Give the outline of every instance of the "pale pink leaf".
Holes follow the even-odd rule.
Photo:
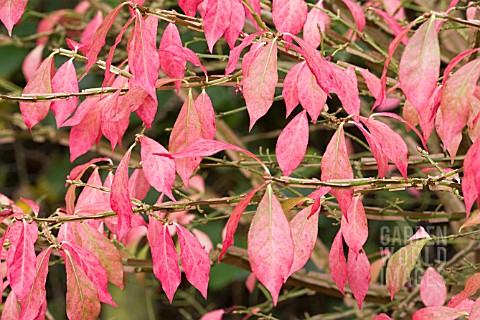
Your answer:
[[[307,116],[305,111],[302,111],[290,121],[290,122],[282,131],[278,138],[276,146],[276,157],[279,165],[284,175],[289,176],[298,166],[302,161],[305,155],[307,149],[309,136],[309,129]],[[291,142],[295,140],[295,144]]]
[[[229,218],[226,225],[226,230],[225,237],[222,243],[222,249],[217,262],[220,262],[222,257],[228,249],[234,242],[234,235],[241,217],[243,213],[249,204],[251,200],[258,190],[264,187],[264,183],[251,191],[237,204]]]
[[[218,309],[209,312],[203,315],[200,319],[201,320],[221,320],[225,312],[223,309]]]
[[[78,82],[76,72],[73,63],[72,59],[70,59],[61,66],[57,71],[55,75],[52,80],[51,84],[53,93],[75,93],[79,92]],[[78,97],[70,97],[67,99],[57,100],[52,102],[51,107],[56,119],[57,127],[60,127],[63,123],[73,112],[76,108],[78,103]]]
[[[422,239],[431,239],[430,235],[427,233],[423,227],[420,227],[414,235],[407,240],[410,241]]]
[[[383,313],[375,316],[374,316],[373,320],[392,320],[392,318],[387,315],[388,314]]]
[[[243,78],[243,92],[250,118],[250,124],[249,129],[251,130],[256,121],[267,113],[271,106],[272,105],[276,86],[278,81],[277,64],[277,46],[275,41],[272,41],[265,46],[261,48],[258,54],[252,62],[247,75]]]
[[[191,231],[200,243],[206,252],[210,254],[213,248],[213,244],[212,241],[208,235],[204,232],[197,229],[192,229]]]
[[[295,35],[300,32],[304,25],[307,18],[308,10],[308,6],[304,0],[274,0],[272,7],[272,16],[274,24],[278,32],[283,33],[290,33]]]
[[[213,47],[215,43],[219,40],[227,29],[230,24],[230,18],[232,10],[231,0],[205,0],[206,6],[206,11],[203,17],[203,23],[205,35],[210,52],[213,52]]]
[[[42,95],[52,93],[52,88],[51,81],[53,74],[53,55],[50,55],[43,61],[23,90],[23,95],[33,95],[38,94]],[[39,101],[37,102],[20,102],[20,110],[22,114],[22,119],[26,126],[30,129],[46,117],[50,109],[51,101]]]
[[[343,128],[343,126],[339,126],[339,127],[331,139],[323,156],[321,164],[321,177],[322,181],[349,179],[353,179],[353,170],[349,161]],[[346,214],[353,196],[353,191],[351,190],[332,189],[330,193],[335,196],[340,206],[342,212],[345,216]]]
[[[103,21],[103,15],[101,11],[98,11],[97,13],[92,20],[90,20],[80,36],[80,42],[83,46],[87,46],[91,44],[95,33],[102,23]]]
[[[292,265],[289,272],[289,276],[294,272],[301,269],[307,262],[309,260],[314,248],[318,232],[318,218],[320,210],[318,210],[311,216],[311,211],[312,205],[301,210],[290,222],[290,227],[294,245],[294,257]]]
[[[256,278],[254,273],[250,273],[245,282],[245,285],[247,289],[250,294],[254,291],[256,284],[257,279]]]
[[[443,136],[444,149],[448,149],[454,138],[460,133],[467,123],[471,108],[469,102],[475,90],[477,81],[480,76],[480,59],[476,59],[466,64],[452,75],[446,82],[442,91],[442,97],[440,105],[440,110],[442,114],[444,130],[444,138]]]
[[[63,254],[67,276],[66,312],[69,319],[72,320],[96,320],[100,312],[100,302],[96,287],[81,268],[72,257],[72,256],[68,251],[64,251]]]
[[[367,219],[360,195],[359,196],[355,196],[350,203],[347,211],[347,215],[342,215],[341,226],[342,234],[345,241],[348,247],[354,252],[358,254],[362,248],[366,241],[368,237],[368,226]]]
[[[350,248],[348,255],[348,262],[347,266],[348,270],[348,281],[353,294],[357,302],[359,309],[361,309],[362,305],[367,293],[370,282],[370,263],[367,256],[363,250],[359,252],[355,252]]]
[[[474,300],[467,298],[466,298],[462,300],[454,307],[454,309],[468,313],[470,313],[475,302]],[[473,319],[475,319],[474,317]]]
[[[269,291],[272,296],[273,304],[277,306],[278,296],[282,286],[288,276],[294,257],[294,245],[288,221],[277,198],[274,194],[271,186],[268,184],[265,194],[260,202],[256,213],[253,218],[248,234],[248,254],[251,267],[253,272],[257,278]]]
[[[20,312],[18,304],[18,300],[13,290],[8,294],[8,295],[3,307],[1,318],[3,320],[16,320],[20,319]]]
[[[171,304],[175,293],[181,281],[181,271],[180,273],[178,254],[175,248],[174,244],[167,227],[155,218],[149,216],[149,224],[147,234],[147,236],[151,251],[153,264],[153,270],[155,275],[162,285],[163,289]]]
[[[34,282],[36,273],[35,266],[36,259],[34,245],[38,236],[38,228],[35,222],[28,223],[24,220],[16,221],[11,227],[8,234],[11,244],[7,256],[7,277],[10,283],[11,288],[15,293],[16,297],[21,300],[27,295]]]
[[[48,264],[52,248],[53,247],[48,247],[37,256],[36,261],[36,274],[34,282],[27,296],[20,302],[21,306],[21,312],[20,319],[35,319],[42,309],[42,305],[46,302],[46,291],[45,287],[48,270]]]
[[[370,92],[374,98],[378,98],[378,97],[381,92],[381,82],[379,78],[366,69],[358,67],[356,67],[356,71],[357,69],[361,74],[365,80],[365,81]]]
[[[304,68],[301,67],[305,64],[303,63],[298,63],[293,67],[289,70],[284,79],[283,84],[282,95],[285,102],[286,108],[286,117],[288,117],[298,104],[299,102],[298,92],[298,88],[297,84],[299,80],[300,71]]]
[[[429,267],[427,269],[422,277],[420,284],[420,295],[423,303],[426,307],[435,306],[442,306],[445,302],[447,298],[447,289],[443,277],[433,268]]]
[[[168,151],[160,144],[152,139],[145,136],[140,136],[141,150],[141,154],[142,164],[145,176],[149,183],[158,191],[166,194],[170,199],[174,199],[172,193],[172,189],[175,179],[175,164],[174,160],[167,157],[160,157],[154,154],[162,153],[160,154],[168,154]]]
[[[440,53],[438,37],[434,24],[436,18],[432,17],[426,22],[422,24],[412,37],[405,49],[400,61],[399,70],[399,77],[400,85],[406,97],[415,107],[420,114],[421,110],[429,108],[429,101],[437,85],[440,69]],[[422,78],[422,82],[417,80]]]
[[[307,65],[303,65],[300,70],[298,75],[297,84],[298,99],[304,108],[308,113],[312,119],[315,124],[318,118],[318,117],[323,110],[327,99],[327,95],[320,87],[316,81],[315,77],[310,70]]]
[[[0,0],[0,19],[3,23],[7,29],[10,37],[12,34],[12,30],[14,25],[18,23],[24,12],[27,4],[28,0]]]
[[[129,149],[123,157],[118,166],[112,183],[110,197],[110,205],[112,209],[118,215],[118,236],[121,241],[124,238],[131,226],[131,222],[133,214],[133,209],[128,188],[129,172],[129,165],[131,153],[131,149]]]
[[[429,307],[423,308],[414,313],[411,320],[454,320],[458,318],[466,315],[466,313],[452,308],[441,306],[433,306]]]
[[[342,0],[342,1],[347,7],[350,11],[354,19],[357,29],[361,32],[363,32],[364,27],[365,29],[366,21],[365,16],[361,6],[354,1],[350,0]]]
[[[188,281],[196,288],[200,291],[204,298],[207,298],[207,293],[210,269],[210,260],[208,255],[201,245],[197,238],[189,231],[180,225],[176,224],[180,250],[180,254],[182,262],[182,266]]]
[[[24,75],[27,82],[29,82],[42,62],[42,57],[45,46],[44,44],[40,44],[42,45],[38,45],[27,55],[23,61],[22,66],[22,71]]]
[[[469,317],[469,319],[480,319],[480,298],[477,298],[471,307]]]
[[[146,196],[149,190],[150,190],[150,186],[147,179],[146,178],[143,169],[136,169],[132,174],[129,180],[129,189],[130,195],[131,197],[139,200],[143,200]]]
[[[340,229],[337,233],[332,244],[329,255],[329,263],[330,271],[332,278],[336,284],[342,294],[345,295],[344,288],[347,281],[348,275],[347,262],[344,254],[343,241],[342,233]]]
[[[325,35],[325,31],[330,25],[330,18],[327,13],[315,7],[313,7],[308,13],[306,21],[303,27],[303,37],[305,41],[315,48],[319,46],[321,42],[321,36]],[[323,0],[320,0],[315,6],[323,8]]]
[[[96,256],[79,245],[65,241],[61,243],[62,249],[69,252],[69,253],[76,263],[85,273],[92,283],[95,285],[100,301],[110,304],[116,307],[117,305],[113,300],[108,290],[108,277],[106,272],[99,260]]]
[[[457,294],[453,296],[446,306],[453,308],[454,308],[463,300],[470,297],[476,293],[480,288],[480,273],[475,273],[474,275],[470,276],[470,278],[466,281],[465,285],[464,290]]]

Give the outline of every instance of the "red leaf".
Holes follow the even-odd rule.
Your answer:
[[[324,108],[327,99],[327,95],[320,87],[316,81],[315,77],[307,66],[303,65],[300,70],[298,76],[297,82],[298,98],[303,107],[308,113],[312,119],[315,124],[318,118],[318,117]]]
[[[307,116],[305,111],[302,111],[290,121],[290,122],[283,130],[279,136],[276,146],[276,157],[279,165],[285,176],[289,176],[298,166],[302,161],[307,149],[309,136],[309,129]],[[295,144],[291,142],[295,140]]]
[[[11,245],[8,251],[7,260],[7,277],[10,283],[11,288],[15,293],[16,297],[21,300],[27,295],[34,282],[36,273],[35,266],[36,259],[34,245],[38,236],[38,228],[35,222],[28,223],[24,220],[20,221],[16,221],[11,227],[8,234],[8,238],[10,239]]]
[[[452,75],[446,82],[442,92],[442,97],[440,105],[440,109],[442,113],[444,132],[443,142],[444,144],[444,150],[448,149],[454,138],[460,133],[467,123],[471,109],[470,104],[470,99],[472,99],[476,87],[476,83],[480,75],[480,59],[476,59],[466,64]]]
[[[480,192],[480,175],[478,174],[479,170],[479,162],[478,160],[480,156],[480,141],[478,138],[470,147],[465,157],[464,162],[464,177],[462,180],[462,188],[466,209],[467,217],[469,216],[472,206],[475,200],[478,200]]]
[[[359,309],[361,309],[365,297],[367,293],[370,282],[370,263],[367,256],[363,250],[357,253],[350,249],[348,255],[348,281],[351,289],[354,296],[357,301]]]
[[[322,11],[316,7],[324,8],[323,7],[323,0],[317,2],[316,6],[311,8],[310,12],[308,13],[306,21],[303,27],[303,37],[306,42],[310,44],[313,48],[317,48],[321,42],[321,35],[325,35],[325,31],[330,25],[330,18],[326,12]]]
[[[434,25],[435,19],[433,16],[429,21],[422,24],[412,37],[405,49],[400,62],[399,69],[399,77],[400,85],[406,97],[415,107],[418,113],[423,109],[429,109],[429,100],[433,93],[436,87],[439,75],[440,63],[440,52],[438,39],[438,35]],[[419,83],[418,79],[423,79]]]
[[[50,55],[43,61],[26,86],[23,91],[22,95],[47,94],[52,93],[52,88],[51,81],[54,68],[53,61],[53,55]],[[46,117],[50,108],[51,102],[49,101],[40,101],[38,102],[20,102],[20,108],[22,115],[22,119],[26,126],[30,129]]]
[[[419,310],[414,313],[411,320],[454,320],[462,316],[466,316],[466,313],[448,307],[438,306],[433,306],[431,307],[427,307]]]
[[[181,281],[181,274],[178,262],[178,254],[175,248],[174,244],[167,226],[154,218],[149,217],[149,223],[147,235],[148,240],[151,250],[154,274],[161,283],[162,286],[171,304],[175,293]]]
[[[191,16],[195,16],[196,11],[199,4],[203,2],[205,0],[178,0],[178,4],[180,8],[184,11],[186,15]]]
[[[205,299],[207,298],[207,293],[210,269],[210,260],[208,254],[201,245],[197,238],[189,231],[180,225],[176,224],[179,243],[180,245],[180,254],[182,261],[182,266],[187,279],[193,286],[199,290]]]
[[[311,211],[312,205],[301,210],[290,222],[290,227],[294,245],[294,255],[293,262],[287,277],[291,275],[294,272],[301,269],[308,261],[312,253],[317,239],[318,229],[318,218],[320,210],[318,210],[311,216]]]
[[[243,29],[245,22],[245,12],[243,8],[242,0],[229,0],[231,5],[231,15],[229,21],[230,23],[224,33],[224,36],[230,48],[233,49],[238,38]]]
[[[248,234],[248,254],[251,267],[253,272],[257,278],[269,291],[272,296],[274,306],[277,306],[278,296],[282,285],[288,276],[294,257],[294,245],[288,221],[285,216],[279,201],[273,193],[272,186],[268,185],[264,196],[258,206],[257,212],[254,216]]]
[[[19,21],[23,14],[25,10],[28,0],[0,0],[0,19],[3,23],[7,29],[9,36],[12,36],[12,30],[14,25]]]
[[[350,205],[347,211],[347,215],[342,215],[341,226],[343,237],[348,247],[354,252],[358,254],[362,248],[366,241],[368,237],[368,226],[367,219],[363,205],[360,196],[355,196],[350,203]]]
[[[353,179],[353,170],[349,161],[343,129],[343,125],[339,127],[331,139],[323,156],[321,164],[321,177],[322,181],[349,179]],[[346,215],[353,196],[353,190],[348,190],[332,189],[330,192],[337,200],[343,214]]]
[[[448,307],[454,308],[463,300],[475,294],[480,288],[480,273],[476,273],[469,278],[466,283],[463,291],[457,294],[452,297],[448,304]]]
[[[48,270],[48,264],[52,248],[53,247],[48,247],[37,256],[36,263],[36,274],[33,285],[28,294],[21,302],[21,312],[20,319],[36,319],[39,314],[42,310],[43,303],[46,303],[46,291],[45,287]]]
[[[4,305],[3,308],[1,318],[3,320],[18,320],[20,316],[20,311],[18,305],[18,300],[13,290],[8,294],[8,295]]]
[[[248,71],[243,80],[243,92],[250,118],[250,125],[249,129],[251,130],[256,121],[267,113],[273,102],[276,85],[278,81],[277,66],[277,46],[275,41],[272,41],[265,46],[261,48],[258,54],[253,61]]]
[[[82,269],[72,257],[69,251],[62,251],[64,257],[67,276],[66,312],[69,319],[74,320],[97,319],[101,308],[97,290],[94,284],[90,280]]]
[[[365,29],[366,21],[365,16],[361,7],[355,2],[351,0],[342,0],[342,1],[348,8],[352,14],[353,17],[357,28],[360,32],[363,32],[364,27]]]
[[[206,11],[203,17],[203,24],[204,28],[205,36],[210,52],[213,52],[213,47],[216,42],[220,39],[229,26],[231,22],[230,21],[231,12],[232,12],[231,0],[206,0]]]
[[[129,165],[131,153],[131,147],[123,157],[117,168],[111,188],[110,199],[110,205],[112,209],[118,216],[118,236],[120,240],[124,239],[131,225],[131,220],[133,215],[133,211],[128,188],[128,183]]]
[[[370,132],[373,141],[375,141],[379,148],[377,152],[381,153],[395,164],[406,181],[408,178],[407,174],[408,156],[408,148],[406,144],[399,134],[392,130],[390,127],[383,123],[374,119],[361,117],[361,120],[366,126]],[[380,174],[380,164],[379,166],[379,176]]]
[[[108,290],[108,279],[107,274],[105,270],[97,257],[93,254],[82,247],[76,244],[64,241],[60,244],[64,250],[69,252],[69,253],[76,263],[85,273],[90,280],[96,288],[100,301],[107,303],[113,306],[117,307],[116,303],[113,300]]]
[[[172,193],[172,189],[175,179],[175,164],[174,160],[167,157],[161,157],[154,155],[159,153],[168,154],[168,151],[159,143],[145,136],[140,136],[141,150],[141,156],[143,169],[146,177],[151,186],[155,188],[158,191],[166,194],[170,199],[174,199]]]
[[[286,108],[286,117],[288,117],[294,109],[295,109],[299,102],[298,92],[298,88],[297,84],[299,80],[300,71],[304,68],[301,67],[305,64],[303,63],[298,63],[293,67],[289,70],[284,79],[283,86],[282,95],[285,102]]]
[[[265,184],[261,184],[261,185],[255,188],[251,191],[237,204],[229,218],[226,225],[226,230],[225,237],[222,243],[222,249],[218,259],[218,263],[231,245],[232,246],[234,242],[234,235],[238,225],[240,219],[243,213],[249,204],[251,200],[258,190],[264,187]]]
[[[155,86],[159,70],[159,58],[156,46],[156,34],[149,27],[148,23],[143,18],[137,10],[137,13],[134,30],[132,34],[133,38],[128,49],[128,57],[130,70],[133,76],[129,81],[130,87],[138,86],[144,89],[156,101],[157,98]],[[155,23],[158,23],[155,18]]]
[[[70,59],[59,68],[56,73],[52,80],[51,84],[53,93],[75,93],[79,92],[78,83],[75,68],[72,59]],[[60,127],[63,123],[74,111],[77,106],[78,102],[78,97],[71,97],[67,99],[57,100],[52,102],[51,107],[56,119],[57,127]]]
[[[294,35],[300,32],[304,25],[307,18],[308,10],[308,6],[304,0],[274,0],[272,8],[272,16],[274,24],[278,32],[283,33],[290,33]]]
[[[347,266],[347,262],[345,258],[343,246],[343,240],[341,228],[337,233],[332,244],[329,255],[329,265],[332,278],[336,284],[342,294],[345,295],[344,288],[347,281],[348,275]]]
[[[426,307],[435,306],[441,306],[445,303],[447,296],[447,289],[444,281],[442,276],[433,268],[429,267],[427,269],[422,277],[420,284],[420,295],[423,303]]]
[[[100,51],[105,45],[106,41],[106,36],[108,32],[123,6],[127,4],[126,2],[123,2],[120,4],[111,11],[109,13],[105,18],[100,25],[96,30],[89,45],[86,55],[88,61],[85,67],[86,69],[85,73],[87,73],[93,65],[97,62],[97,58]]]

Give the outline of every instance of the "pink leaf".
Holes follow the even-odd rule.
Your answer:
[[[366,241],[368,237],[368,228],[367,219],[363,205],[360,196],[355,196],[352,201],[351,201],[347,211],[347,215],[342,215],[341,226],[343,237],[348,247],[354,252],[358,254],[362,248]]]
[[[411,237],[407,240],[410,241],[422,239],[431,239],[430,235],[427,233],[423,227],[420,227],[416,233]]]
[[[8,251],[7,260],[7,277],[14,292],[17,298],[21,300],[27,295],[34,282],[36,273],[35,266],[36,259],[34,245],[38,236],[38,228],[35,222],[28,223],[24,220],[14,222],[9,231],[8,238],[10,239],[11,245]]]
[[[121,241],[124,238],[131,226],[131,220],[133,215],[133,211],[128,188],[128,183],[129,165],[131,153],[131,147],[123,157],[117,168],[111,188],[110,201],[110,205],[113,211],[117,213],[118,217],[118,236]]]
[[[443,142],[445,151],[450,146],[454,138],[460,133],[467,123],[469,115],[471,110],[470,103],[476,87],[476,83],[480,75],[480,59],[476,59],[466,64],[452,75],[446,82],[442,91],[442,97],[440,105],[440,109],[442,113],[444,132]]]
[[[76,263],[85,273],[92,283],[95,285],[100,301],[110,304],[116,307],[117,305],[113,300],[108,290],[108,279],[107,274],[105,270],[96,256],[82,247],[76,244],[64,241],[60,244],[64,250],[69,252],[69,253]]]
[[[29,82],[33,76],[40,65],[42,61],[43,52],[45,48],[45,44],[41,44],[36,46],[25,58],[22,64],[22,71],[24,75],[27,82]]]
[[[417,311],[413,314],[412,320],[454,320],[462,316],[466,315],[465,313],[448,307],[438,306],[431,306],[433,307],[428,307],[421,309]]]
[[[447,289],[444,281],[442,276],[433,268],[429,267],[427,269],[422,277],[420,284],[420,295],[423,303],[426,307],[435,306],[441,306],[445,303],[447,296]]]
[[[155,86],[159,70],[159,58],[156,46],[156,34],[149,27],[148,23],[143,18],[137,10],[137,14],[135,22],[135,27],[132,34],[133,38],[128,50],[128,57],[130,69],[133,76],[129,81],[130,87],[138,86],[144,89],[156,101],[157,98]],[[158,23],[155,18],[153,22]]]
[[[303,27],[303,37],[306,42],[310,44],[313,48],[317,48],[321,42],[321,35],[325,35],[325,31],[330,25],[330,18],[327,13],[313,6],[308,14],[306,21]],[[323,8],[323,0],[320,0],[315,6]]]
[[[469,319],[480,319],[480,298],[477,298],[471,308],[469,316]]]
[[[464,177],[462,180],[462,189],[466,208],[467,218],[471,211],[472,206],[475,200],[479,201],[478,200],[480,192],[480,177],[478,173],[479,171],[479,162],[478,160],[480,156],[480,141],[478,138],[470,147],[465,157],[464,162]]]
[[[384,313],[382,313],[382,314],[374,316],[373,320],[391,320],[393,319]]]
[[[343,3],[347,6],[351,13],[354,19],[357,29],[361,32],[363,32],[364,27],[365,29],[366,21],[365,16],[361,7],[355,2],[351,0],[342,0]]]
[[[260,51],[253,61],[249,69],[248,73],[243,80],[243,91],[250,119],[250,125],[249,129],[251,130],[256,121],[267,113],[271,106],[272,105],[276,86],[278,81],[277,66],[277,46],[275,41],[272,41],[260,49]]]
[[[20,319],[36,319],[37,315],[41,312],[43,303],[46,303],[46,291],[45,287],[48,270],[48,264],[52,248],[53,247],[48,247],[37,256],[36,263],[36,274],[33,285],[28,294],[21,302],[21,312]]]
[[[256,284],[257,279],[253,273],[250,273],[245,282],[245,285],[247,289],[250,294],[254,291]]]
[[[234,235],[241,217],[243,213],[249,204],[251,200],[258,190],[264,187],[264,183],[251,191],[237,204],[229,218],[226,225],[226,232],[225,237],[222,244],[222,250],[219,256],[218,261],[219,262],[225,253],[228,249],[234,242]]]
[[[290,121],[290,122],[283,130],[279,136],[276,146],[276,157],[279,165],[285,176],[289,176],[298,166],[302,161],[307,149],[309,136],[309,129],[307,116],[305,111],[302,111]],[[291,142],[295,140],[295,144]]]
[[[23,90],[23,95],[47,94],[52,93],[52,88],[51,81],[53,73],[53,55],[50,55],[43,61]],[[22,114],[22,119],[26,126],[30,129],[46,117],[50,108],[51,102],[49,101],[40,101],[38,102],[20,102],[20,110]]]
[[[225,312],[223,309],[218,309],[209,312],[203,315],[200,319],[201,320],[221,320]]]
[[[216,42],[220,39],[231,23],[230,18],[232,10],[231,0],[205,0],[206,4],[206,11],[203,17],[203,23],[205,35],[210,52],[213,52],[213,47]]]
[[[399,77],[400,85],[406,97],[415,107],[419,113],[424,109],[429,109],[429,100],[435,89],[438,81],[440,65],[440,51],[439,47],[438,36],[434,26],[435,18],[433,17],[427,22],[423,23],[410,40],[403,53],[399,67]],[[423,79],[420,83],[417,79]]]
[[[202,90],[202,92],[195,101],[195,109],[198,115],[201,126],[202,135],[203,139],[214,139],[216,134],[215,113],[211,100],[205,90]]]
[[[300,70],[298,76],[297,85],[298,95],[298,99],[304,108],[308,113],[312,119],[315,124],[318,118],[318,117],[323,110],[327,99],[327,95],[320,87],[316,81],[315,77],[307,66],[303,65]]]
[[[195,16],[196,11],[199,4],[205,0],[179,0],[178,3],[179,7],[184,11],[186,15],[191,16]]]
[[[357,69],[361,74],[365,80],[368,88],[370,92],[374,98],[378,98],[378,97],[381,92],[381,82],[379,78],[366,69],[358,67],[356,67],[356,71]]]
[[[149,224],[147,234],[148,241],[151,249],[154,274],[161,283],[162,286],[171,304],[175,293],[181,281],[181,274],[178,262],[178,255],[166,224],[164,225],[159,221],[149,216]]]
[[[349,161],[343,128],[343,126],[339,126],[339,127],[331,139],[323,156],[321,164],[321,177],[322,181],[349,179],[353,179],[353,170]],[[353,190],[347,190],[333,189],[329,192],[335,196],[344,215],[346,215],[353,196]]]
[[[253,34],[249,35],[243,39],[241,43],[230,51],[229,58],[227,66],[225,70],[225,75],[227,75],[233,72],[237,66],[242,50],[246,48],[247,46],[251,45],[254,39],[261,34],[265,33],[263,31],[261,32],[257,32]]]
[[[18,300],[13,290],[8,294],[8,295],[2,310],[1,319],[4,320],[16,320],[20,319],[20,311],[18,305]]]
[[[370,282],[370,263],[368,258],[363,250],[357,253],[350,249],[348,255],[348,281],[351,289],[354,296],[357,301],[359,309],[361,309],[364,300],[367,293]]]
[[[189,231],[180,225],[176,224],[181,253],[180,254],[182,261],[182,266],[188,281],[201,292],[204,298],[206,299],[207,293],[210,269],[210,260],[208,255],[201,245],[197,238]]]
[[[284,79],[283,86],[282,95],[285,102],[286,108],[286,117],[288,117],[298,104],[299,102],[298,92],[298,88],[297,84],[299,80],[300,71],[304,68],[301,67],[305,64],[303,63],[298,63],[293,67],[289,70]]]
[[[374,7],[370,7],[369,9],[375,12],[385,21],[392,31],[395,36],[396,36],[402,32],[402,26],[388,13]],[[402,40],[402,44],[406,45],[408,44],[408,40],[405,36]]]
[[[448,307],[454,308],[463,300],[475,294],[480,288],[480,273],[476,273],[470,277],[467,281],[465,285],[464,290],[457,294],[452,297],[448,304]]]
[[[290,222],[290,227],[294,245],[294,255],[293,262],[288,275],[289,276],[294,272],[301,269],[308,261],[312,253],[317,239],[318,229],[318,218],[320,210],[318,210],[311,216],[311,205],[301,210]]]
[[[23,14],[25,10],[28,0],[0,0],[0,19],[3,23],[7,29],[9,36],[12,36],[12,30],[14,25],[19,21]]]
[[[233,49],[238,38],[243,29],[245,22],[245,12],[243,8],[242,0],[229,0],[231,5],[231,15],[229,21],[230,23],[224,33],[224,36],[230,48]]]
[[[141,150],[141,156],[143,168],[146,177],[151,186],[152,186],[158,191],[166,194],[170,199],[174,199],[172,193],[172,189],[175,178],[175,162],[171,159],[167,157],[161,157],[154,155],[157,153],[168,153],[168,151],[159,143],[145,136],[140,136]]]
[[[65,265],[67,276],[66,314],[70,320],[96,319],[98,316],[101,308],[97,290],[95,286],[82,269],[72,257],[72,255],[66,250],[63,254],[65,261]]]
[[[341,228],[337,233],[332,244],[329,255],[329,263],[330,271],[332,278],[336,284],[342,294],[345,295],[344,288],[348,277],[347,262],[345,258],[343,246],[343,240]]]
[[[143,200],[146,196],[149,190],[150,190],[150,186],[144,174],[144,173],[143,169],[136,169],[132,174],[129,180],[129,189],[130,195],[131,197],[139,200]]]
[[[184,72],[186,64],[186,60],[178,54],[182,49],[182,43],[179,32],[177,28],[173,23],[169,23],[162,36],[159,48],[159,57],[160,65],[163,71],[171,78],[175,78],[180,79],[184,77]],[[178,92],[180,88],[180,81],[176,81],[175,84]],[[173,48],[173,51],[166,49]]]
[[[96,30],[94,34],[87,50],[86,55],[88,61],[85,68],[86,68],[86,74],[97,61],[97,58],[100,51],[105,45],[106,41],[106,36],[108,32],[123,6],[127,4],[125,1],[113,9],[105,18],[100,25]]]
[[[251,267],[253,272],[257,278],[269,291],[272,296],[273,304],[277,306],[278,296],[282,285],[288,276],[294,259],[294,245],[288,221],[285,216],[279,201],[273,193],[272,187],[268,185],[264,196],[258,206],[257,211],[253,218],[248,234],[248,254]]]
[[[90,20],[82,33],[80,38],[80,42],[83,46],[87,46],[91,44],[95,33],[102,23],[103,21],[103,15],[101,11],[98,11],[97,13],[92,20]]]
[[[283,33],[290,33],[295,35],[300,32],[304,25],[307,18],[308,10],[308,6],[304,0],[274,0],[272,8],[272,16],[274,24],[278,32]]]
[[[59,68],[56,73],[52,80],[51,84],[53,93],[75,93],[79,92],[77,77],[74,65],[72,59],[70,59]],[[73,112],[76,108],[78,103],[78,97],[71,97],[67,99],[57,100],[52,102],[51,107],[56,119],[57,127],[60,127],[63,123]]]

